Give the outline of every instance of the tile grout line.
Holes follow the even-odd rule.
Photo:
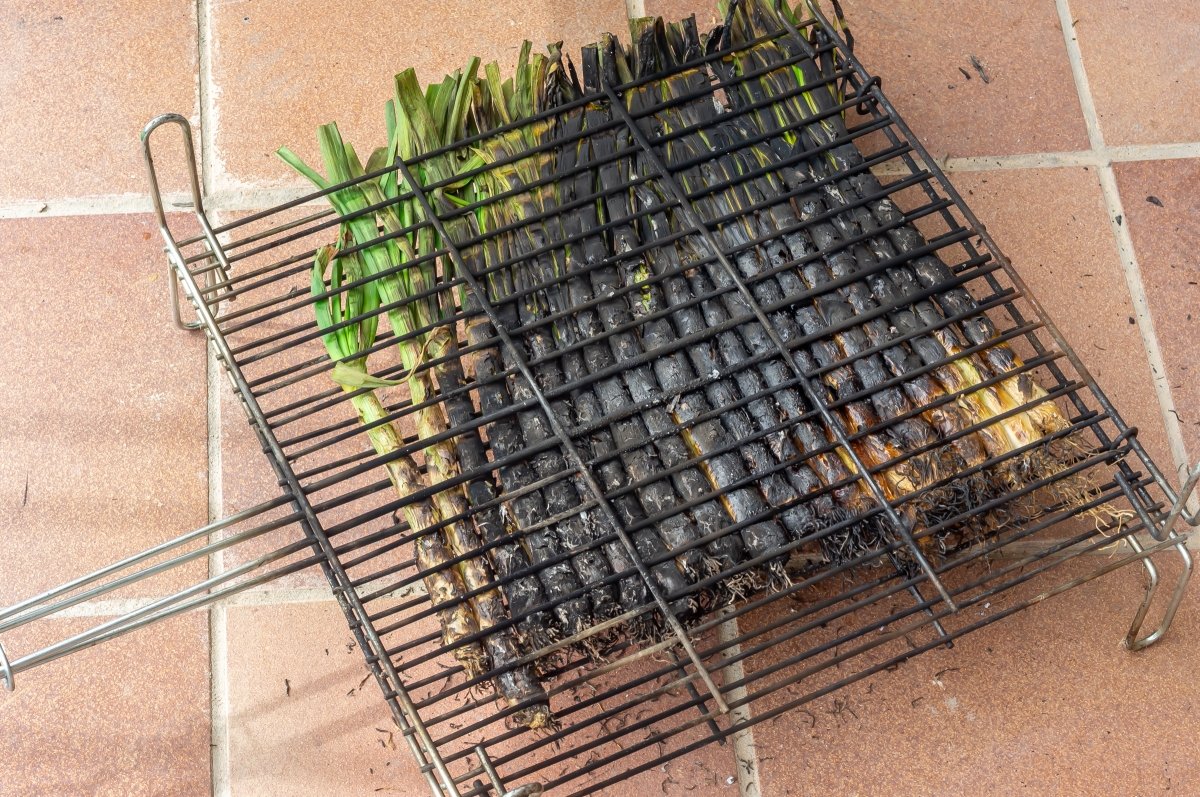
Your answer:
[[[747,727],[734,732],[731,737],[740,797],[762,797],[760,782],[760,765],[752,727]],[[738,621],[735,617],[718,624],[718,638],[722,644],[727,644],[740,635]],[[742,681],[745,676],[742,662],[738,660],[724,667],[723,682]],[[746,704],[730,710],[730,718],[733,723],[748,722],[752,717],[750,705]],[[729,690],[728,697],[733,701],[743,701],[747,695],[745,686],[739,686]],[[739,656],[741,652],[740,645],[735,644],[727,648],[727,655]]]
[[[1152,379],[1177,479],[1186,471],[1189,465],[1180,424],[1175,414],[1165,362],[1158,340],[1130,230],[1123,206],[1111,159],[1103,158],[1096,170],[1138,328],[1152,373]],[[1092,150],[1102,156],[1108,153],[1077,37],[1074,31],[1068,0],[1055,0],[1066,49]]]
[[[210,667],[210,786],[212,797],[227,797],[231,794],[230,759],[228,613],[225,605],[219,602],[209,607]],[[197,87],[199,138],[199,164],[187,164],[199,169],[201,195],[206,200],[211,193],[213,138],[212,128],[215,123],[215,97],[212,91],[211,0],[196,0],[197,62]],[[206,339],[206,386],[208,507],[209,521],[219,519],[224,514],[221,425],[221,368],[214,345]],[[210,576],[224,574],[225,566],[223,549],[209,556]],[[183,204],[191,205],[187,196]]]
[[[1112,163],[1182,159],[1200,159],[1200,142],[1158,145],[1126,145],[1085,150],[1004,155],[961,156],[934,159],[947,173],[1090,166],[1101,167]],[[150,213],[154,208],[147,194],[121,194],[12,201],[0,204],[0,219],[98,215],[120,215]],[[310,188],[260,187],[226,188],[205,192],[205,204],[208,211],[256,211],[300,198],[312,192]],[[187,192],[168,192],[163,195],[169,212],[186,212],[193,207]],[[201,140],[201,171],[208,173],[206,152],[209,147]],[[880,169],[881,174],[902,173],[900,169]],[[315,201],[311,205],[317,209],[325,206]]]
[[[213,170],[211,166],[214,149],[214,129],[216,122],[215,95],[213,91],[211,32],[211,0],[196,0],[198,65],[198,101],[200,107],[198,117],[200,131],[199,162],[201,192],[206,202],[212,191],[211,184]]]
[[[213,797],[225,797],[231,793],[230,774],[229,713],[228,630],[227,607],[222,601],[209,607],[211,709],[210,719],[211,785]],[[221,367],[212,344],[207,342],[206,349],[207,375],[206,386],[208,490],[208,511],[210,522],[223,516],[224,508],[221,439]],[[223,549],[209,555],[210,576],[221,575],[225,570]]]

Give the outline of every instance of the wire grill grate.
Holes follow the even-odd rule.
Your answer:
[[[829,23],[815,9],[811,19],[758,40],[785,42],[786,65],[829,54],[835,67],[822,77],[846,97],[813,119],[848,118],[844,134],[754,163],[748,156],[780,133],[725,135],[723,126],[801,95],[800,88],[730,104],[742,83],[771,70],[734,75],[717,67],[746,46],[716,50],[681,69],[619,84],[605,79],[581,99],[527,124],[546,123],[571,108],[607,110],[546,146],[518,149],[488,168],[535,166],[548,150],[586,152],[553,172],[526,171],[508,194],[529,205],[522,219],[481,235],[468,221],[497,198],[464,208],[444,207],[420,175],[432,154],[395,167],[425,215],[410,228],[343,249],[343,256],[418,229],[436,235],[440,248],[390,268],[398,276],[436,268],[417,295],[373,310],[381,316],[435,295],[448,311],[418,330],[382,331],[368,353],[375,378],[408,380],[387,390],[382,416],[363,426],[352,408],[355,393],[334,385],[313,317],[313,301],[343,295],[354,283],[310,294],[311,263],[343,219],[311,204],[345,185],[212,227],[193,184],[203,235],[177,241],[161,217],[173,268],[238,393],[284,493],[280,497],[0,614],[0,632],[201,556],[297,529],[304,531],[241,566],[84,634],[2,666],[7,675],[144,624],[311,565],[322,566],[434,795],[483,795],[534,782],[562,794],[586,795],[793,708],[1112,570],[1174,548],[1187,564],[1160,628],[1138,638],[1152,593],[1147,592],[1127,641],[1132,648],[1159,638],[1181,598],[1191,562],[1174,526],[1193,481],[1178,496],[954,189]],[[511,596],[522,584],[607,561],[596,579],[573,582],[523,606],[497,627],[457,639],[459,653],[503,630],[562,625],[519,659],[474,676],[447,653],[427,577],[414,551],[422,538],[458,523],[481,530],[480,545],[448,560],[452,566],[566,535],[576,540],[459,597],[470,600],[497,586]],[[1034,381],[1045,394],[901,451],[874,453],[878,442],[1011,379]],[[1013,367],[880,417],[873,402],[1001,344],[1020,353]],[[1049,434],[950,470],[938,460],[1003,422],[1053,403],[1066,421]],[[541,699],[498,702],[490,683],[536,663],[555,723],[534,731],[516,721]],[[872,364],[975,322],[983,313],[992,325],[989,336],[868,378]],[[1026,473],[996,493],[963,492],[1055,445],[1078,453],[1060,468]],[[405,510],[459,487],[471,500],[430,526],[411,528]],[[697,100],[722,107],[709,123],[666,129],[654,120]],[[630,99],[684,71],[708,76],[690,92],[659,102]],[[383,468],[411,458],[427,487],[399,498]],[[459,444],[462,469],[448,473],[425,459],[441,440]],[[414,367],[395,356],[397,341],[443,340]],[[549,210],[538,208],[539,190],[581,175],[570,196]],[[1112,548],[1086,575],[1063,579],[1059,566],[1084,554]],[[389,423],[400,431],[399,449],[380,456],[366,432]],[[428,395],[413,395],[413,370],[438,383]],[[433,408],[450,422],[441,430],[421,426]],[[608,168],[618,177],[594,186],[585,177]],[[739,540],[743,555],[719,558],[728,540]],[[828,267],[841,255],[856,264],[842,271]],[[588,223],[575,211],[605,209]],[[756,535],[782,542],[754,549]]]

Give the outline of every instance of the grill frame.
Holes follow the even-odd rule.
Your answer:
[[[322,568],[374,675],[382,688],[394,716],[434,794],[466,795],[504,793],[506,786],[497,769],[507,763],[502,755],[496,763],[486,746],[476,746],[473,750],[479,764],[452,772],[450,767],[467,759],[459,749],[449,764],[444,759],[418,704],[409,694],[405,680],[392,660],[392,654],[376,627],[376,622],[342,560],[356,551],[335,544],[309,496],[311,485],[306,486],[296,470],[277,433],[278,429],[260,404],[252,382],[238,365],[238,352],[230,344],[228,331],[221,323],[231,317],[215,311],[229,295],[233,264],[239,257],[231,257],[227,250],[234,248],[220,240],[220,236],[240,227],[314,200],[319,195],[309,195],[271,209],[241,218],[236,225],[211,226],[203,205],[187,121],[176,115],[168,115],[152,121],[143,135],[146,159],[155,188],[153,194],[171,264],[173,293],[181,285],[199,320],[185,324],[179,311],[177,292],[173,296],[175,322],[182,326],[204,330],[244,406],[275,475],[285,489],[284,496],[185,536],[188,542],[204,539],[219,530],[259,518],[268,511],[289,504],[293,509],[283,520],[271,521],[276,524],[294,523],[304,530],[305,540],[294,544],[296,552],[310,545],[315,553],[306,559],[287,566],[296,568],[318,563]],[[1126,425],[1083,364],[979,222],[882,92],[879,80],[868,73],[851,53],[827,19],[814,7],[814,21],[849,66],[845,77],[853,92],[850,103],[886,117],[887,125],[881,129],[890,135],[897,131],[901,134],[891,142],[896,151],[909,147],[898,156],[913,175],[928,173],[920,182],[930,188],[933,180],[950,205],[940,209],[949,222],[951,208],[961,214],[970,232],[964,243],[977,236],[983,243],[983,248],[1015,290],[1004,303],[997,299],[997,307],[1012,308],[1017,329],[1022,329],[1022,316],[1013,303],[1019,299],[1029,304],[1037,316],[1029,322],[1045,330],[1054,341],[1059,356],[1067,359],[1082,385],[1064,394],[1074,400],[1081,388],[1100,406],[1101,413],[1093,428],[1099,429],[1105,420],[1115,428],[1116,434],[1101,440],[1114,453],[1122,447],[1128,449],[1116,459],[1113,477],[1116,492],[1129,501],[1137,514],[1137,522],[1116,534],[1127,542],[1134,553],[1108,562],[1086,578],[1071,579],[1050,589],[983,623],[970,625],[966,630],[974,630],[1046,597],[1140,560],[1153,581],[1156,577],[1149,555],[1174,547],[1185,565],[1161,625],[1144,637],[1138,636],[1154,593],[1149,589],[1138,610],[1126,642],[1133,649],[1155,642],[1165,632],[1180,601],[1190,572],[1190,558],[1182,539],[1173,528],[1179,518],[1194,526],[1199,518],[1184,511],[1185,501],[1197,478],[1195,473],[1178,495],[1136,439],[1136,430]],[[197,238],[175,240],[154,177],[153,159],[150,155],[150,138],[155,129],[167,124],[177,124],[183,132],[191,175],[195,214],[201,225],[202,235]],[[907,611],[909,616],[921,615],[925,618],[910,630],[929,627],[935,631],[933,639],[913,649],[905,658],[927,649],[948,643],[965,631],[945,631],[940,623],[952,616],[957,607],[950,589],[917,545],[897,511],[896,503],[883,496],[873,479],[862,479],[864,483],[873,487],[880,511],[888,515],[905,536],[901,543],[917,559],[924,577],[904,578],[898,567],[896,576],[902,581],[895,589],[910,593],[915,602]],[[232,583],[229,590],[221,589],[222,582],[209,580],[193,587],[63,643],[10,663],[0,647],[0,671],[11,688],[13,672],[86,646],[228,594],[233,588],[244,589],[249,580]],[[724,690],[715,683],[722,676],[707,663],[692,641],[693,631],[686,630],[676,621],[672,628],[675,640],[687,657],[678,665],[682,676],[679,685],[688,688],[692,703],[701,710],[693,722],[707,726],[714,737],[726,738],[740,729],[735,723],[721,728],[706,707],[709,700],[716,707],[718,715],[726,715],[730,707],[725,700]],[[102,572],[62,587],[0,613],[0,631],[38,618],[114,587],[103,585],[90,588],[85,597],[65,597],[73,590],[95,583],[147,560],[135,558]],[[559,445],[573,457],[575,467],[594,492],[597,506],[605,506],[608,500],[603,489],[597,484],[581,454],[573,448],[573,435],[558,420],[522,353],[504,333],[501,337],[520,363],[522,373],[532,387],[538,402],[559,437]],[[670,177],[670,172],[658,161],[677,202],[690,215],[695,231],[703,237],[707,230],[694,206],[687,200],[686,193]],[[653,156],[653,147],[629,116],[619,98],[619,92],[628,88],[605,86],[605,94],[624,115],[623,121],[641,146]],[[609,507],[609,521],[616,526],[616,533],[639,566],[639,572],[652,592],[656,592],[653,582],[617,514]],[[736,278],[739,274],[709,232],[707,238],[716,260]],[[457,260],[468,284],[475,279],[459,249],[452,245],[446,254]],[[1055,356],[1035,366],[1053,372],[1060,384],[1072,384],[1058,367]],[[1049,563],[1054,553],[1062,553],[1065,560],[1078,554],[1069,550],[1038,552],[1031,561]],[[760,321],[770,329],[770,322],[745,285],[739,285],[757,309]],[[1147,529],[1156,542],[1143,546],[1133,534],[1140,528]],[[1004,289],[993,277],[995,271],[986,271],[983,278],[991,284],[993,291],[1002,297]],[[254,234],[240,240],[242,246],[270,238],[272,232]],[[185,255],[183,250],[200,243],[207,243],[207,251],[200,255]],[[655,594],[656,603],[666,618],[673,618],[663,595]],[[927,599],[920,590],[922,585],[932,585],[939,598]],[[487,293],[475,282],[476,296],[489,308]],[[844,436],[839,433],[839,442],[856,461],[857,456]],[[399,167],[411,185],[417,185],[407,163]],[[215,550],[211,545],[190,552],[189,557],[198,557]],[[1131,454],[1136,465],[1149,473],[1147,477],[1140,476],[1128,462]],[[816,395],[817,412],[828,413],[830,408]],[[417,199],[437,219],[422,190]],[[673,758],[699,745],[693,744],[669,752]],[[791,351],[782,340],[774,340],[775,345],[786,355]],[[669,759],[659,758],[650,763],[639,762],[638,767],[643,769]],[[715,630],[715,620],[700,624],[703,630]],[[854,676],[847,684],[874,671],[873,667]],[[473,779],[486,779],[491,786],[470,784]],[[859,474],[869,470],[861,461],[857,461]],[[287,232],[287,224],[274,228],[273,233]],[[695,688],[697,681],[707,690],[707,697]],[[492,319],[498,329],[503,329],[496,316],[493,308]],[[1038,349],[1038,357],[1045,357],[1054,352]],[[805,385],[804,374],[797,373],[799,384]],[[252,536],[261,526],[254,526],[246,533]],[[517,781],[529,777],[529,773],[518,773]],[[1077,405],[1081,414],[1090,408],[1085,405]],[[1080,542],[1096,542],[1092,534]],[[770,716],[756,716],[754,722],[764,721]],[[804,40],[799,31],[793,29],[790,33]],[[734,616],[744,616],[747,610],[739,609]],[[226,547],[239,544],[238,540],[224,543]],[[931,191],[929,200],[936,204],[936,196]],[[1047,571],[1063,560],[1046,565]],[[317,214],[307,220],[318,219],[327,214]],[[140,569],[129,576],[141,578]],[[903,635],[905,627],[891,633]],[[273,243],[256,254],[268,252]],[[202,264],[200,268],[191,267],[196,261]],[[914,153],[925,165],[917,164]],[[172,548],[178,540],[165,545]],[[630,768],[625,775],[639,770]]]

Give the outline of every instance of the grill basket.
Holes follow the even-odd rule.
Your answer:
[[[850,283],[847,279],[772,300],[759,289],[771,276],[745,274],[716,220],[661,156],[664,141],[640,128],[622,97],[652,79],[604,87],[585,101],[606,102],[647,171],[639,178],[663,203],[632,211],[631,226],[667,211],[687,223],[681,238],[700,256],[690,267],[713,276],[706,292],[689,281],[691,293],[539,358],[520,343],[524,335],[617,298],[663,293],[687,271],[665,267],[607,296],[587,297],[513,324],[474,255],[484,242],[455,235],[448,215],[434,213],[428,191],[416,193],[445,246],[436,256],[454,264],[454,277],[434,285],[458,311],[436,323],[451,329],[464,363],[488,347],[500,352],[513,402],[496,408],[480,397],[486,379],[469,366],[462,384],[415,405],[402,387],[388,393],[387,411],[406,436],[403,452],[423,462],[413,420],[424,406],[440,405],[452,422],[446,440],[472,433],[487,439],[498,421],[534,418],[546,434],[517,451],[489,449],[459,475],[404,500],[396,497],[342,390],[333,385],[313,314],[308,278],[315,249],[334,238],[339,221],[319,192],[215,225],[204,210],[187,121],[172,114],[150,123],[142,138],[170,263],[174,322],[205,331],[281,488],[278,496],[0,612],[0,634],[221,555],[206,579],[41,649],[9,658],[0,647],[0,676],[11,689],[16,673],[157,621],[311,567],[322,567],[433,795],[589,794],[712,742],[724,743],[742,730],[1128,564],[1143,567],[1148,583],[1125,641],[1130,650],[1149,646],[1164,635],[1182,598],[1192,565],[1178,526],[1200,521],[1185,508],[1200,468],[1176,492],[1004,256],[828,20],[811,7],[811,19],[779,34],[808,52],[834,52],[850,134],[829,146],[854,143],[863,162],[825,177],[831,186],[871,170],[884,188],[802,222],[806,234],[835,214],[894,199],[895,226],[915,224],[927,247],[875,262],[879,271],[930,253],[950,267],[947,281],[900,300],[907,305],[960,285],[979,306],[945,317],[947,328],[985,311],[998,337],[922,367],[930,374],[954,359],[1006,341],[1025,361],[1002,378],[1028,376],[1041,384],[1071,425],[1056,435],[1082,451],[1074,464],[920,528],[910,520],[923,495],[950,488],[968,474],[952,474],[903,496],[887,495],[874,478],[914,456],[871,468],[858,454],[873,428],[847,431],[833,416],[866,394],[829,399],[812,382],[882,350],[881,345],[804,373],[792,354],[839,330],[796,337],[776,319]],[[470,506],[458,521],[480,525],[499,514],[508,525],[511,501],[570,486],[580,500],[557,507],[551,498],[541,527],[579,521],[591,527],[590,549],[625,551],[633,568],[610,576],[608,586],[637,578],[648,594],[647,602],[534,652],[507,669],[538,662],[555,723],[533,731],[513,721],[525,706],[504,706],[489,687],[495,672],[471,679],[444,650],[436,613],[412,554],[415,533],[399,518],[405,506],[451,486],[506,485],[504,469],[537,462],[535,480]],[[603,464],[746,408],[782,389],[800,393],[806,402],[805,420],[831,432],[825,452],[851,464],[872,505],[857,517],[835,518],[787,545],[789,579],[697,616],[679,617],[679,596],[664,594],[653,570],[682,552],[647,557],[638,535],[795,467],[799,460],[769,461],[748,478],[633,519],[626,508],[645,486],[697,468],[708,473],[722,451],[697,453],[617,483],[605,478]],[[606,403],[602,417],[582,420],[578,398],[702,345],[718,353],[724,338],[757,321],[769,346],[707,374],[694,371],[622,406]],[[711,322],[607,365],[555,377],[566,353],[617,341],[688,309],[725,307],[737,296],[749,314]],[[158,192],[150,146],[156,129],[174,124],[182,130],[199,235],[183,237]],[[1159,581],[1153,557],[1170,549],[1184,564],[1157,627],[1142,630]],[[732,391],[732,404],[719,404],[719,389],[773,361],[789,364],[785,382],[758,396]],[[606,453],[597,442],[624,421],[639,422],[655,411],[674,423]],[[381,378],[402,375],[393,333],[381,336],[371,368]],[[830,544],[871,519],[888,534],[832,557]],[[736,517],[724,535],[782,518],[792,506],[775,504],[761,517]],[[461,340],[463,328],[482,314],[498,333],[489,343]],[[763,562],[745,562],[691,587],[694,597]],[[887,235],[883,228],[833,243],[810,260]],[[570,234],[548,232],[543,251],[561,250],[595,231]],[[755,427],[736,444],[761,444],[789,429]],[[638,641],[620,631],[639,620],[661,633]],[[898,332],[891,345],[905,345],[931,329]],[[1003,466],[1018,450],[978,464],[978,472]],[[999,512],[1013,520],[965,535]],[[415,161],[398,166],[408,185],[417,185]],[[567,284],[568,274],[533,287],[549,293]],[[687,400],[702,402],[685,422],[676,407]],[[715,82],[706,89],[719,102],[728,86]],[[1070,499],[1064,486],[1080,484],[1090,492]],[[179,288],[196,316],[185,322]],[[503,589],[523,574],[497,579]]]

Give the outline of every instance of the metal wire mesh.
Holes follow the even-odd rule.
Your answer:
[[[775,33],[800,58],[835,52],[837,68],[825,77],[847,98],[824,115],[847,115],[846,135],[736,172],[708,168],[769,140],[767,134],[709,138],[709,149],[689,155],[683,146],[705,130],[655,128],[656,113],[700,99],[719,107],[722,125],[788,99],[774,94],[737,107],[728,99],[751,75],[724,75],[712,67],[737,48],[716,51],[688,65],[709,77],[691,93],[639,106],[628,98],[667,76],[597,86],[576,105],[608,111],[586,130],[566,131],[552,143],[557,151],[606,136],[575,163],[462,209],[439,206],[417,159],[395,167],[426,214],[409,229],[435,232],[440,248],[392,267],[397,275],[436,263],[436,278],[417,296],[372,311],[380,315],[433,295],[450,311],[418,330],[381,332],[369,353],[373,376],[401,381],[385,393],[384,416],[363,426],[348,391],[332,383],[312,303],[349,290],[346,284],[312,296],[308,279],[316,250],[335,236],[342,218],[312,204],[343,185],[217,226],[194,238],[169,242],[182,285],[246,409],[285,495],[187,537],[187,560],[288,528],[305,535],[146,611],[23,660],[27,667],[155,619],[316,563],[322,564],[433,794],[485,795],[531,781],[571,795],[589,794],[1009,615],[1049,596],[1172,546],[1187,556],[1172,528],[1176,495],[1078,359],[870,77],[819,14],[802,27]],[[479,544],[433,570],[551,541],[542,555],[448,601],[432,598],[415,552],[422,539],[456,523],[478,530]],[[877,441],[1009,379],[1033,380],[1045,394],[906,450],[868,457]],[[1004,343],[1020,354],[1013,367],[881,418],[872,400]],[[1055,432],[945,471],[928,463],[1004,421],[1050,403],[1066,420]],[[509,595],[533,580],[540,594],[497,626],[446,642],[438,617],[450,607],[497,587]],[[520,657],[472,676],[452,654],[504,631],[558,622],[561,631],[522,648]],[[981,317],[991,319],[992,335],[868,380],[870,364]],[[987,495],[963,491],[973,477],[1006,472],[1049,446],[1069,444],[1075,457]],[[98,578],[0,614],[0,631],[111,588]],[[426,338],[441,329],[452,344],[418,362],[437,389],[419,397],[395,344]],[[468,221],[492,203],[515,197],[531,207],[520,221],[482,235]],[[427,526],[411,528],[405,510],[459,487],[471,500]],[[616,165],[613,181],[586,183],[549,210],[539,210],[541,187]],[[532,665],[546,694],[502,702],[491,684]],[[1063,561],[1103,549],[1117,551],[1083,577],[1055,578]],[[412,459],[426,487],[400,496],[385,468]],[[462,454],[457,473],[429,467],[432,445],[453,442]],[[399,449],[380,455],[367,434],[385,423],[400,430]],[[517,719],[544,699],[554,724],[532,731]],[[517,151],[492,169],[538,162],[538,149]],[[811,310],[848,297],[862,300],[846,315]],[[822,271],[838,255],[854,255],[850,272]],[[849,344],[841,339],[871,323],[879,336]],[[449,423],[433,434],[422,423],[435,408]],[[595,579],[568,579],[589,561],[602,569]],[[828,157],[849,143],[860,156],[852,163]],[[970,292],[970,305],[945,299],[957,287]],[[941,263],[931,282],[914,263]],[[903,314],[913,307],[937,305],[941,314]],[[742,554],[720,557],[728,540],[738,540]],[[802,167],[806,178],[790,184],[782,174]],[[723,192],[739,192],[745,202],[722,205]],[[1149,595],[1129,636],[1135,646]],[[616,251],[586,254],[602,238]],[[781,542],[754,549],[759,533]],[[918,473],[898,489],[895,473]]]

